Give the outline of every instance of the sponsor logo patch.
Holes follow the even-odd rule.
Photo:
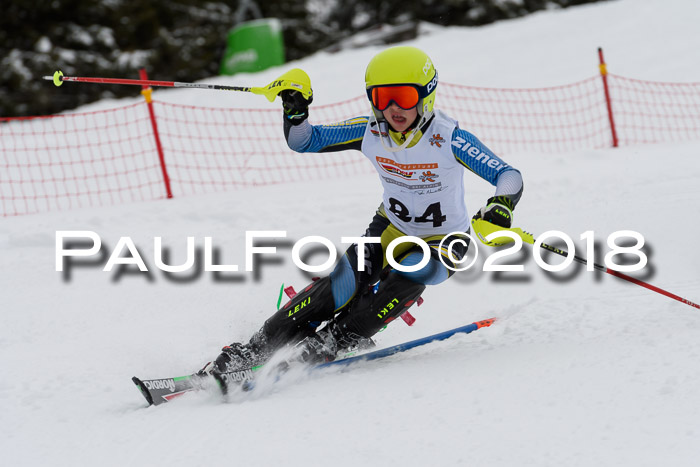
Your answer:
[[[173,379],[164,379],[162,380],[148,380],[143,382],[147,389],[151,390],[154,389],[166,389],[171,392],[175,392],[175,384]]]
[[[431,146],[435,145],[440,148],[442,147],[441,145],[445,143],[445,139],[441,137],[442,136],[438,133],[439,134],[433,134],[431,138],[429,140]]]
[[[394,176],[407,180],[415,180],[414,176],[418,170],[437,169],[438,165],[437,163],[417,164],[402,164],[383,157],[377,156],[376,160],[379,166],[386,172]]]
[[[458,148],[467,156],[497,171],[498,171],[509,166],[503,163],[497,158],[493,158],[486,153],[459,136],[458,135],[452,145]]]
[[[397,298],[393,298],[377,315],[380,319],[382,318],[392,310],[396,307],[395,306],[399,304],[399,302]]]
[[[384,171],[392,175],[406,179],[412,179],[415,172],[411,171],[404,171],[392,165],[386,164],[380,164],[380,165]]]
[[[347,126],[359,124],[366,124],[368,119],[364,118],[354,118],[356,119],[352,119],[340,122],[334,123],[324,124],[324,126],[334,127],[343,126]],[[375,132],[375,130],[371,130],[369,131]]]
[[[427,58],[425,65],[424,63],[423,71],[424,75],[426,75],[427,76],[429,72],[432,67],[432,64],[429,58]]]
[[[422,182],[435,182],[435,178],[439,178],[439,175],[432,173],[429,169],[428,171],[421,172],[423,173],[419,177]]]
[[[252,369],[244,369],[244,370],[222,373],[222,379],[224,379],[226,383],[235,383],[252,380],[254,379],[254,374]]]
[[[308,297],[298,304],[292,309],[290,309],[288,313],[288,317],[291,317],[306,306],[310,304],[310,300],[310,296]]]
[[[427,86],[427,92],[430,93],[434,89],[437,84],[438,80],[437,79],[437,72],[434,77],[431,81]]]
[[[409,190],[422,190],[441,187],[442,186],[441,182],[438,182],[426,185],[412,185],[398,181],[388,177],[382,177],[386,182],[391,184],[396,185]]]

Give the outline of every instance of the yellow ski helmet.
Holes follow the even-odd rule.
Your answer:
[[[374,56],[367,66],[365,75],[366,91],[376,118],[380,121],[384,120],[383,113],[374,105],[372,97],[372,89],[377,87],[401,85],[409,85],[416,88],[419,98],[417,106],[418,114],[424,123],[432,117],[438,79],[437,72],[432,61],[426,53],[417,48],[409,46],[397,46],[385,50]]]

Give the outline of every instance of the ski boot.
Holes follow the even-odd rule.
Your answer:
[[[236,343],[223,347],[220,355],[213,361],[206,364],[198,373],[201,376],[223,373],[252,368],[256,366],[264,364],[271,356],[271,352],[267,350],[266,339],[262,329],[251,337],[250,341],[246,344]]]
[[[297,359],[307,364],[318,364],[335,360],[338,355],[365,350],[374,347],[375,343],[370,339],[351,332],[345,332],[334,322],[330,322],[326,327],[312,335],[304,339],[294,347],[298,350]]]
[[[339,314],[326,327],[303,340],[296,346],[299,350],[299,358],[306,363],[316,364],[335,360],[338,355],[342,356],[375,347],[371,337],[413,305],[419,298],[425,288],[424,284],[414,282],[394,272],[389,272],[376,286],[369,289],[354,299],[348,308]]]

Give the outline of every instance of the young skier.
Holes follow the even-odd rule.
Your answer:
[[[311,125],[307,120],[312,99],[305,99],[299,91],[281,91],[284,113],[284,132],[289,147],[298,152],[327,152],[354,149],[362,152],[374,165],[384,189],[382,202],[365,232],[365,237],[378,237],[381,242],[350,246],[331,274],[310,284],[267,320],[247,344],[235,343],[225,347],[217,359],[204,367],[203,372],[232,371],[264,363],[274,351],[286,346],[297,346],[299,359],[312,363],[331,360],[343,349],[372,347],[371,337],[415,303],[427,285],[437,285],[454,273],[444,265],[454,266],[444,247],[460,235],[453,232],[469,232],[470,224],[464,193],[463,176],[468,170],[496,186],[495,193],[474,216],[504,227],[511,227],[512,213],[522,194],[523,184],[520,172],[497,157],[473,135],[459,127],[456,121],[434,107],[438,77],[430,57],[416,47],[392,47],[376,55],[369,63],[365,73],[366,90],[372,109],[372,115],[329,125]],[[392,240],[407,235],[419,237],[429,245],[431,257],[425,266],[415,272],[404,272],[387,265],[386,248]],[[403,266],[416,266],[424,257],[419,245],[407,242],[398,245],[393,252],[394,259]],[[455,242],[452,256],[459,260],[466,254],[469,239],[461,236],[465,243]]]

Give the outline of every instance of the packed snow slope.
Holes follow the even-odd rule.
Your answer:
[[[425,305],[411,310],[418,321],[410,328],[399,320],[376,337],[381,348],[490,317],[500,318],[492,327],[361,366],[344,373],[330,371],[268,387],[225,403],[207,392],[184,397],[166,406],[147,408],[130,377],[158,378],[190,373],[218,354],[220,346],[248,338],[275,309],[280,283],[303,287],[310,279],[291,262],[291,243],[308,235],[325,235],[343,252],[340,237],[362,235],[380,200],[380,183],[371,175],[145,203],[12,218],[0,221],[1,283],[0,346],[0,450],[5,466],[139,465],[301,465],[648,466],[696,466],[700,455],[700,310],[614,278],[572,267],[560,273],[544,274],[534,263],[529,245],[513,258],[525,266],[524,272],[493,274],[478,271],[489,251],[480,244],[477,266],[424,293]],[[505,160],[522,171],[526,190],[514,216],[517,225],[536,234],[555,229],[572,236],[580,254],[586,255],[582,232],[595,231],[598,262],[609,249],[605,241],[612,232],[631,229],[645,236],[649,265],[636,276],[698,303],[700,297],[699,215],[700,142],[555,154],[509,154]],[[447,28],[412,42],[432,55],[443,80],[456,83],[516,87],[560,84],[588,77],[596,72],[596,46],[604,46],[611,71],[632,77],[671,81],[699,81],[700,9],[694,1],[622,0],[555,11],[475,29]],[[278,253],[252,272],[215,274],[198,271],[169,276],[155,268],[153,237],[162,237],[172,265],[184,262],[188,235],[202,248],[204,237],[212,237],[221,263],[244,265],[245,230],[285,230],[288,239],[277,241]],[[120,237],[131,237],[151,272],[104,272],[96,259],[64,274],[55,271],[55,237],[58,230],[92,230],[101,236],[105,256],[111,254]],[[364,65],[378,49],[369,48],[332,55],[320,54],[292,64],[309,71],[319,103],[329,103],[361,94]],[[243,94],[225,102],[219,94],[200,91],[161,91],[156,98],[207,105],[268,105]],[[487,183],[467,175],[467,203],[473,213],[494,191]],[[282,72],[280,68],[255,75],[206,81],[266,83]],[[310,262],[323,263],[325,255],[314,255]]]

